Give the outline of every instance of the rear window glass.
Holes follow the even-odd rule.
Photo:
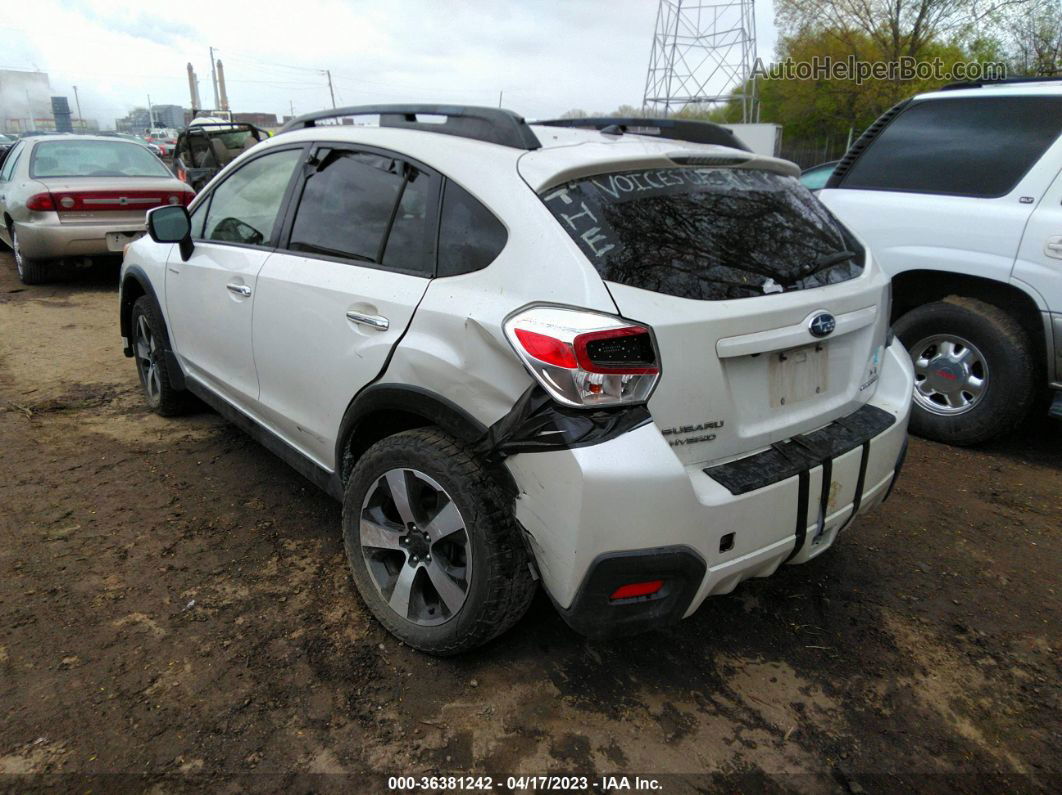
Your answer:
[[[577,180],[545,192],[541,198],[605,280],[683,298],[706,300],[735,299],[818,287],[854,278],[863,271],[864,251],[859,244],[814,196],[795,179],[756,169],[687,168],[641,170],[603,175]]]
[[[1062,129],[1062,99],[1042,97],[978,97],[916,101],[891,122],[848,171],[840,186],[845,188],[927,193],[986,198],[1006,195],[1058,137]]]
[[[30,170],[31,176],[37,178],[64,177],[160,177],[171,176],[167,168],[143,145],[124,141],[68,140],[37,143],[33,149]]]

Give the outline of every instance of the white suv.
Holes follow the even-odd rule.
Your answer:
[[[893,315],[896,332],[911,353],[916,373],[912,430],[927,437],[955,444],[976,444],[1015,428],[1047,389],[1062,390],[1062,80],[963,84],[912,98],[891,109],[873,124],[839,163],[819,198],[869,243],[882,267],[893,277]],[[1062,417],[1062,400],[1057,393],[1052,413]]]
[[[148,237],[129,247],[121,275],[121,328],[150,404],[162,415],[180,411],[188,392],[211,404],[343,503],[343,533],[354,580],[368,607],[391,632],[418,649],[441,654],[468,649],[501,633],[521,617],[540,582],[569,625],[596,636],[656,628],[692,613],[707,596],[821,554],[855,515],[884,500],[903,458],[913,376],[909,358],[888,330],[889,281],[865,250],[796,179],[795,165],[731,147],[527,122],[506,110],[430,106],[385,106],[312,113],[239,158],[213,180],[190,206],[151,211]],[[379,115],[380,126],[316,124],[323,119]]]

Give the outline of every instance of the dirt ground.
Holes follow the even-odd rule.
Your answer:
[[[843,537],[829,554],[707,601],[694,617],[665,631],[613,643],[590,643],[568,629],[542,596],[517,628],[479,652],[437,661],[397,643],[369,618],[348,576],[338,530],[339,506],[210,411],[175,420],[157,418],[142,407],[133,363],[121,355],[117,324],[116,266],[104,266],[51,286],[22,288],[6,251],[0,258],[0,768],[0,789],[387,791],[387,776],[474,772],[491,776],[502,791],[510,774],[654,775],[665,791],[1059,791],[1062,774],[1059,673],[1062,485],[1062,427],[1044,418],[991,448],[961,451],[913,439],[905,473],[889,502]]]

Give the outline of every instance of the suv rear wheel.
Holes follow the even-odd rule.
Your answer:
[[[536,590],[525,548],[506,496],[479,462],[459,442],[436,428],[400,432],[373,445],[358,461],[345,490],[342,519],[345,549],[357,589],[373,614],[394,635],[414,648],[437,655],[455,654],[485,643],[508,629],[524,614]]]
[[[952,296],[944,300],[919,306],[898,319],[893,327],[911,356],[916,374],[911,429],[920,436],[954,445],[975,445],[1011,430],[1025,418],[1035,398],[1035,368],[1028,335],[1016,320],[998,307],[976,299]]]

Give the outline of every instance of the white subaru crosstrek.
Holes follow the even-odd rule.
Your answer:
[[[459,652],[495,637],[520,619],[540,582],[567,623],[590,636],[654,629],[693,613],[705,598],[824,552],[855,516],[885,499],[903,460],[913,380],[911,361],[889,330],[889,282],[866,250],[798,181],[794,164],[744,151],[725,129],[701,124],[692,144],[672,122],[646,122],[638,131],[569,129],[558,122],[532,125],[504,110],[423,105],[349,108],[302,117],[225,168],[190,205],[150,211],[148,236],[129,247],[121,275],[121,329],[150,405],[162,415],[177,413],[190,393],[214,407],[343,503],[342,531],[354,581],[367,606],[390,631],[413,647],[438,654]],[[316,123],[378,114],[379,126]]]

